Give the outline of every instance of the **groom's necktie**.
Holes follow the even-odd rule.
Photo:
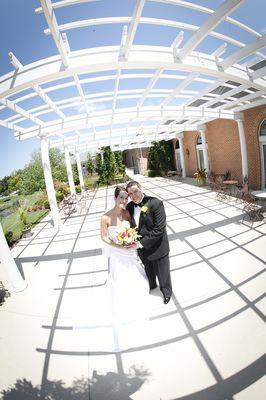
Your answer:
[[[142,207],[143,206],[145,202],[144,201],[144,197],[140,203],[134,203],[134,207]]]

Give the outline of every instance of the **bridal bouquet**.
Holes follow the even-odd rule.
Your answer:
[[[138,235],[137,230],[136,228],[122,227],[118,229],[117,237],[118,243],[122,245],[123,246],[129,245],[137,243],[139,237],[140,238],[142,236]]]

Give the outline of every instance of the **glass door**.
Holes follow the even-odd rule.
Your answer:
[[[182,169],[181,164],[181,160],[180,149],[176,149],[175,151],[176,159],[176,163],[177,171],[181,171]]]
[[[197,150],[198,156],[198,168],[202,170],[205,168],[204,164],[203,149],[198,148]]]

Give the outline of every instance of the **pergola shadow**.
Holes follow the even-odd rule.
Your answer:
[[[250,312],[259,320],[266,322],[259,305],[263,297],[259,292],[252,298],[242,290],[245,285],[255,284],[264,272],[262,255],[258,255],[249,248],[263,233],[266,225],[262,223],[247,228],[240,224],[241,214],[230,217],[221,214],[220,208],[214,212],[218,202],[212,199],[212,194],[207,190],[200,193],[191,193],[186,196],[178,195],[173,184],[167,189],[168,185],[162,186],[165,180],[147,179],[148,187],[145,192],[159,197],[160,190],[168,190],[170,197],[164,201],[166,210],[181,213],[183,219],[190,218],[198,223],[197,216],[193,216],[189,210],[185,210],[190,204],[192,208],[198,205],[197,212],[203,208],[204,213],[212,211],[224,219],[210,224],[201,223],[192,229],[189,222],[187,228],[179,232],[168,222],[170,244],[181,244],[185,247],[171,255],[171,268],[174,286],[173,300],[170,309],[157,307],[150,317],[150,324],[159,323],[162,328],[168,323],[169,319],[178,317],[184,327],[184,331],[156,340],[156,335],[147,343],[116,353],[108,351],[102,351],[100,347],[93,351],[86,349],[77,351],[69,344],[67,349],[56,348],[54,342],[55,332],[73,332],[74,327],[72,323],[66,324],[58,323],[60,313],[66,292],[70,293],[74,302],[77,293],[83,290],[93,290],[105,284],[105,279],[90,285],[72,284],[70,280],[77,277],[94,276],[98,274],[107,274],[107,269],[89,264],[89,260],[96,256],[101,257],[101,247],[96,247],[86,250],[76,250],[79,239],[86,240],[97,235],[97,228],[87,229],[88,216],[95,224],[99,219],[101,212],[92,213],[93,199],[97,204],[97,198],[106,205],[108,190],[99,189],[99,198],[96,191],[86,214],[67,218],[64,222],[70,226],[77,227],[70,252],[59,254],[45,254],[55,239],[61,237],[59,243],[65,241],[72,233],[57,234],[51,237],[40,237],[44,242],[45,248],[40,256],[23,256],[23,252],[38,239],[38,233],[24,248],[17,258],[17,262],[21,264],[34,263],[36,267],[46,261],[67,260],[66,271],[57,275],[62,281],[61,286],[53,285],[53,291],[59,293],[51,324],[41,323],[41,327],[49,332],[47,346],[35,348],[37,352],[44,355],[44,361],[41,384],[34,387],[28,379],[16,382],[13,388],[4,394],[3,400],[19,398],[23,400],[28,387],[41,398],[52,393],[55,387],[61,398],[72,399],[75,392],[81,400],[86,396],[92,400],[109,399],[130,399],[132,394],[159,378],[156,374],[156,368],[152,371],[149,355],[161,353],[170,346],[181,346],[188,341],[193,344],[194,352],[198,353],[204,365],[215,383],[191,392],[186,387],[187,395],[166,397],[162,386],[162,394],[155,393],[153,399],[165,398],[173,400],[189,400],[200,399],[205,400],[232,399],[235,394],[247,388],[262,377],[265,371],[265,357],[254,355],[252,362],[238,369],[227,378],[221,373],[222,367],[213,354],[213,350],[206,343],[203,336],[234,322]],[[86,358],[88,362],[88,378],[80,377],[69,386],[63,385],[64,375],[61,382],[50,378],[49,373],[51,359],[56,356],[70,358],[77,357]],[[259,265],[244,278],[240,277],[239,282],[234,282],[215,262],[218,257],[228,257],[235,251],[243,252]],[[197,283],[203,286],[203,291],[197,294],[192,292],[187,297],[178,292],[178,280],[182,277],[181,273],[189,272],[194,268],[201,268],[202,264],[218,281],[218,285],[207,287],[203,279]],[[216,302],[225,300],[227,296],[237,297],[241,305],[237,304],[235,308],[226,310],[221,315],[220,311],[210,321],[206,320],[200,307],[216,307]],[[209,233],[219,235],[219,241],[201,245],[196,239]],[[127,372],[131,354],[137,358],[139,354],[143,355],[142,360],[143,365],[140,369],[136,363],[131,363],[134,373]],[[82,258],[87,259],[89,268],[85,271],[73,270],[73,263]],[[212,255],[203,254],[214,245],[232,244],[232,248],[222,247]],[[116,371],[100,367],[110,356],[114,359]],[[241,243],[242,235],[250,232],[256,235]],[[199,311],[203,322],[195,323],[194,313]],[[228,204],[222,206],[239,212],[237,205]],[[176,387],[177,394],[183,384],[177,380]],[[193,290],[193,286],[187,279],[187,291]],[[236,232],[225,233],[228,227],[234,227]],[[186,361],[181,359],[178,363],[181,369],[183,364],[185,369]],[[251,336],[249,346],[257,345]],[[176,186],[183,191],[183,185],[178,182]],[[96,359],[98,368],[91,367]],[[110,391],[109,397],[105,394],[108,387]],[[39,232],[45,234],[43,225]],[[199,259],[189,259],[192,254]],[[118,387],[117,391],[111,392],[113,387]],[[100,328],[92,325],[89,329]],[[191,373],[191,381],[196,377]]]

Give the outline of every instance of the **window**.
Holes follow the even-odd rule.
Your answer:
[[[260,127],[259,135],[262,136],[266,136],[266,118],[262,123]]]
[[[199,135],[197,139],[197,145],[201,145],[202,143],[202,139],[200,135]]]

